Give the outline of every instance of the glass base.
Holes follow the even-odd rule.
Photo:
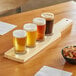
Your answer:
[[[39,42],[41,42],[45,40],[45,38],[37,40]]]
[[[49,34],[44,34],[47,36],[51,36],[55,33],[51,33]]]
[[[31,48],[33,48],[37,45],[29,46],[27,45],[26,47]]]
[[[15,54],[26,54],[27,52],[28,51],[20,52],[16,52],[15,50]]]

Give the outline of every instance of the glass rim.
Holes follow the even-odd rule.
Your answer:
[[[53,20],[54,18],[54,14],[50,12],[45,12],[41,14],[41,18],[42,17],[48,20]]]
[[[45,18],[39,17],[37,17],[33,19],[33,23],[37,24],[37,26],[44,25],[46,24],[46,22]]]
[[[26,23],[28,24],[24,24],[23,29],[27,31],[37,31],[37,25],[33,23]]]
[[[13,36],[17,38],[23,38],[27,36],[26,31],[25,30],[17,29],[19,30],[14,30],[13,32]]]

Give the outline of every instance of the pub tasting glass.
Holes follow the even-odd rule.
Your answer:
[[[33,23],[29,23],[25,24],[23,28],[27,33],[27,44],[26,42],[27,47],[35,47],[36,45],[37,32],[37,25]]]
[[[26,51],[26,40],[27,36],[26,31],[22,30],[16,30],[14,31],[13,32],[13,43],[16,55],[17,54],[24,54]]]
[[[43,18],[37,17],[33,19],[33,23],[37,24],[37,41],[43,41],[45,36],[46,23],[46,20]]]
[[[49,12],[44,12],[46,13],[42,13],[41,16],[43,18],[45,18],[46,22],[46,29],[45,34],[48,35],[52,35],[53,34],[53,30],[54,18],[54,14]]]

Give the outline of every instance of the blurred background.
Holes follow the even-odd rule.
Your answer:
[[[57,4],[60,3],[62,3],[68,1],[72,1],[70,0],[28,0],[26,4],[22,6],[22,11],[26,11],[38,8],[44,7]]]
[[[66,2],[69,1],[74,1],[72,0],[0,0],[0,17],[2,17],[14,14],[23,12],[32,10],[44,7],[54,5],[60,3]]]

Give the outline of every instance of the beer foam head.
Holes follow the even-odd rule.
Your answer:
[[[33,19],[33,23],[37,24],[38,25],[45,25],[46,24],[46,20],[43,18],[38,17]]]
[[[13,36],[17,38],[21,38],[26,37],[26,31],[22,30],[17,30],[13,31]]]
[[[47,20],[53,20],[54,18],[54,14],[49,12],[44,12],[46,13],[42,13],[41,16],[42,17],[46,19]]]
[[[29,31],[37,31],[37,25],[33,23],[28,23],[23,25],[25,26],[24,27],[23,26],[24,30]]]

